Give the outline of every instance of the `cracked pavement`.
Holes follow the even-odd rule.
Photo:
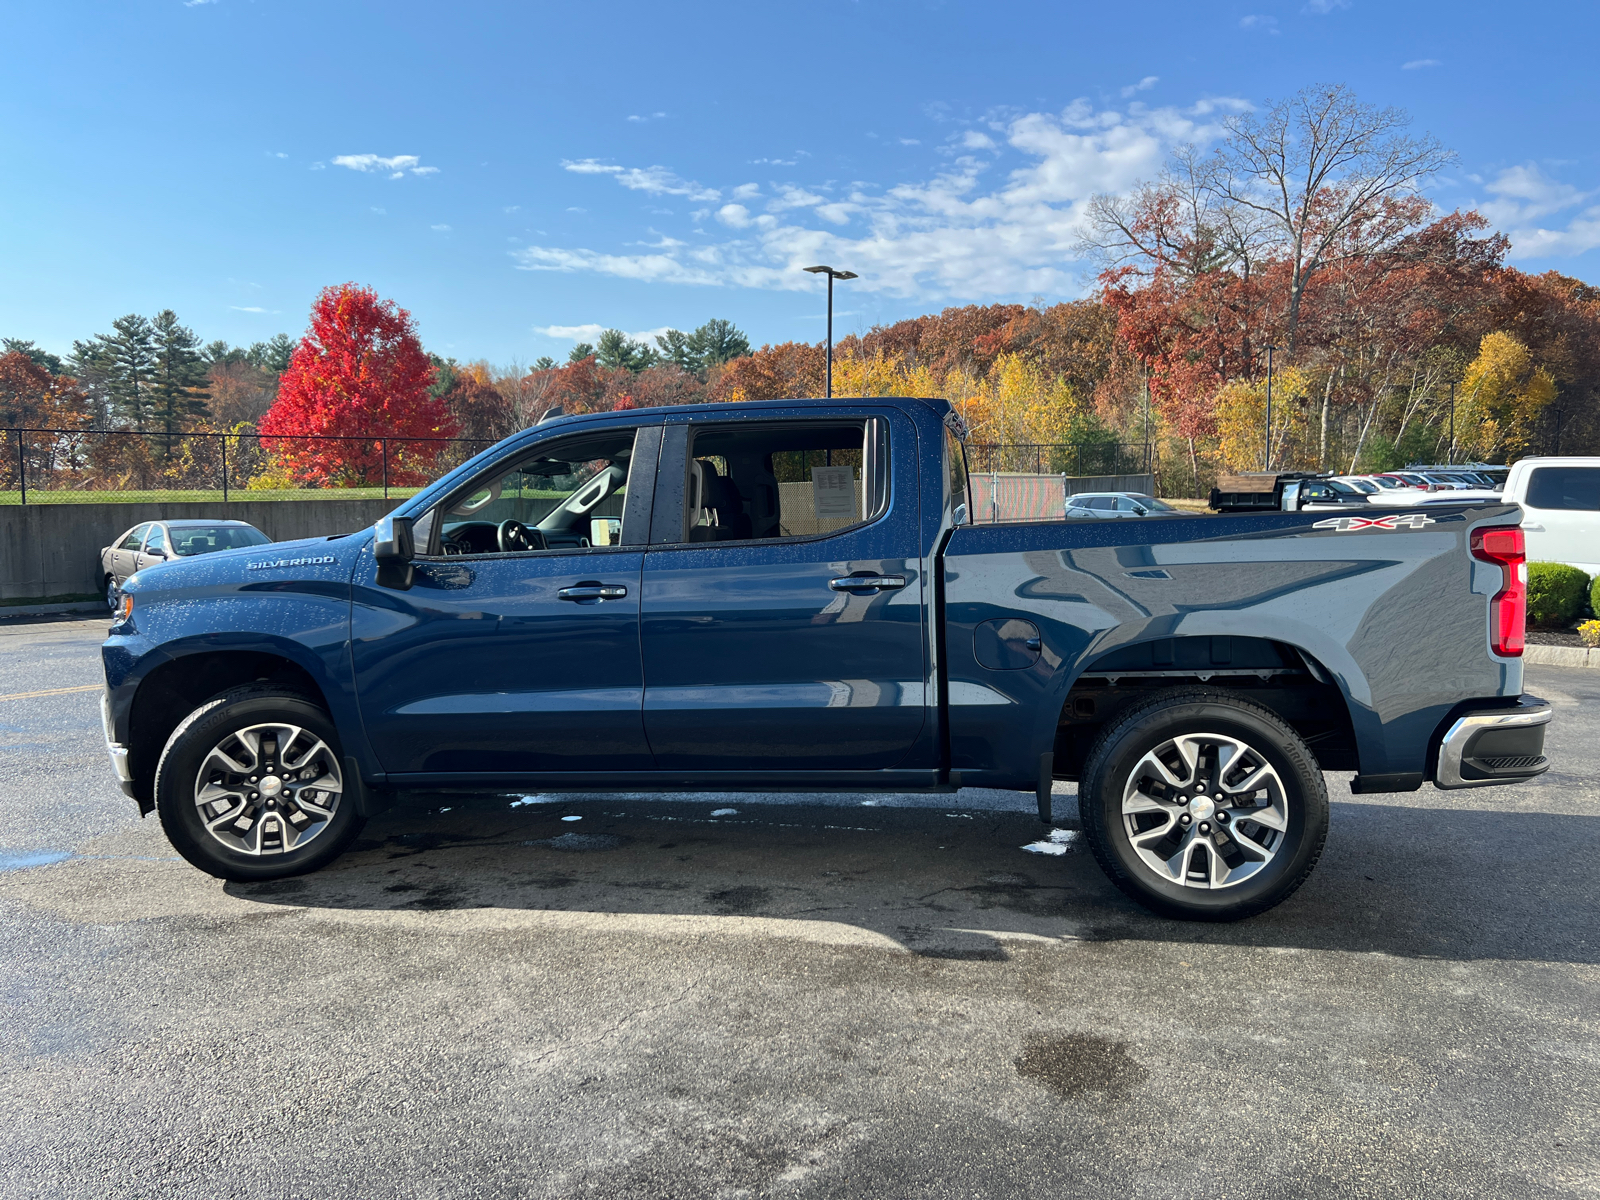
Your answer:
[[[222,884],[175,860],[154,819],[141,822],[105,768],[94,691],[0,704],[0,1197],[752,1197],[756,1196],[1541,1197],[1599,1195],[1600,1006],[1597,992],[1600,672],[1529,667],[1528,688],[1556,704],[1549,775],[1521,787],[1356,797],[1332,774],[1333,831],[1309,884],[1276,911],[1237,925],[1189,925],[1153,919],[1110,888],[1079,843],[1057,857],[1023,851],[1042,834],[1026,794],[965,792],[955,797],[564,797],[415,796],[370,823],[354,851],[316,875],[256,885]],[[96,682],[103,620],[0,625],[0,696]],[[1063,789],[1058,825],[1073,825],[1070,788]]]

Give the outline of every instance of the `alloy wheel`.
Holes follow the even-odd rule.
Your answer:
[[[1127,778],[1121,808],[1124,831],[1142,864],[1165,882],[1198,889],[1215,890],[1237,886],[1265,869],[1285,843],[1289,820],[1286,789],[1278,772],[1261,752],[1232,735],[1202,732],[1179,735],[1161,743],[1142,756]]]
[[[342,797],[342,776],[334,754],[323,740],[300,726],[278,721],[248,726],[228,734],[205,755],[196,778],[194,797],[200,820],[209,834],[228,849],[254,856],[276,855],[299,849],[321,834],[332,820]]]

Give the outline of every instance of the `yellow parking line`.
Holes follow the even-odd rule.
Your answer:
[[[0,701],[27,699],[74,693],[103,690],[104,684],[86,685],[28,692],[6,695],[0,695]]]

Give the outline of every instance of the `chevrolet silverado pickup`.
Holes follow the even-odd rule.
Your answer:
[[[863,398],[704,405],[567,416],[543,422],[483,452],[358,534],[220,552],[143,568],[126,582],[103,653],[105,738],[120,785],[194,866],[226,880],[264,880],[318,869],[348,848],[367,818],[404,790],[660,792],[664,790],[949,791],[968,785],[1033,792],[1048,822],[1052,780],[1076,780],[1083,833],[1099,864],[1126,895],[1162,914],[1212,920],[1248,916],[1284,900],[1314,869],[1329,828],[1325,770],[1352,772],[1355,793],[1507,784],[1541,773],[1547,704],[1522,694],[1525,566],[1516,505],[1482,501],[1416,510],[1283,511],[972,524],[960,420],[942,399]]]

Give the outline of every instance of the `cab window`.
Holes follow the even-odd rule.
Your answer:
[[[118,545],[117,549],[136,551],[140,549],[145,535],[149,528],[149,524],[141,524],[128,532],[122,542]]]
[[[692,433],[685,489],[685,541],[712,542],[800,538],[830,534],[877,518],[889,505],[889,470],[887,422],[877,418],[844,422],[816,421],[701,428]]]
[[[165,554],[166,546],[165,534],[162,525],[153,525],[145,543],[144,550],[145,554]]]
[[[636,430],[629,428],[546,443],[476,479],[423,518],[439,531],[436,554],[451,556],[594,548],[622,544],[624,512]]]

